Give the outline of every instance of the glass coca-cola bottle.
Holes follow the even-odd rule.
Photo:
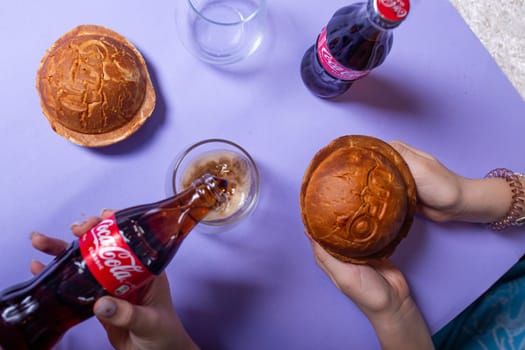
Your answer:
[[[385,60],[391,48],[393,39],[392,29],[398,26],[407,16],[410,8],[409,0],[370,0],[366,2],[359,2],[342,8],[335,12],[325,28],[320,33],[315,44],[306,51],[303,57],[301,65],[301,75],[304,83],[313,94],[319,97],[328,99],[340,96],[348,90],[354,81],[363,77]]]
[[[170,198],[155,203],[137,206],[118,211],[112,217],[105,219],[69,246],[63,253],[58,256],[40,273],[28,282],[13,286],[0,294],[0,345],[4,350],[43,349],[50,349],[68,329],[93,315],[92,306],[99,297],[109,294],[123,298],[130,299],[134,297],[134,291],[151,281],[155,275],[160,274],[171,260],[182,242],[195,225],[211,211],[226,200],[227,181],[206,174],[193,182],[192,186]]]

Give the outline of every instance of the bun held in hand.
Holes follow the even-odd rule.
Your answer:
[[[51,126],[58,134],[79,145],[92,147],[108,145],[123,140],[137,130],[151,114],[154,108],[156,97],[144,59],[138,50],[125,38],[112,30],[97,25],[81,25],[68,32],[56,41],[47,51],[41,62],[37,73],[36,84],[43,111]]]
[[[399,153],[388,144],[376,138],[358,135],[350,135],[338,138],[317,152],[306,169],[302,183],[300,195],[300,203],[302,219],[308,234],[333,256],[342,261],[356,263],[366,263],[371,260],[387,258],[391,255],[399,243],[407,234],[412,224],[416,206],[416,186],[409,168]]]

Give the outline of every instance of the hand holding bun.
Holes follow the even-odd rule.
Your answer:
[[[74,143],[85,146],[104,146],[122,140],[137,130],[151,114],[155,105],[155,92],[148,73],[145,61],[138,50],[125,38],[112,30],[97,25],[81,25],[68,32],[56,41],[48,50],[42,60],[37,73],[36,86],[40,96],[42,109],[51,126],[56,132]]]
[[[301,187],[300,202],[302,219],[306,229],[312,238],[320,244],[328,253],[342,261],[356,263],[365,263],[370,260],[386,258],[391,255],[399,243],[407,234],[413,221],[416,208],[416,188],[414,180],[407,165],[399,153],[386,143],[376,138],[358,135],[342,136],[334,140],[315,155],[306,170]]]

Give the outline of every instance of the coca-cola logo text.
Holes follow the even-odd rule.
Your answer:
[[[114,221],[110,219],[106,219],[94,228],[92,229],[93,241],[94,246],[90,248],[90,253],[95,253],[98,258],[94,261],[100,266],[105,266],[114,277],[117,280],[121,282],[130,278],[134,272],[143,273],[143,268],[137,265],[137,261],[133,253],[125,248],[119,246],[115,239],[110,228],[115,225]]]
[[[142,263],[124,239],[116,223],[115,217],[113,216],[102,221],[87,233],[81,237],[79,242],[80,250],[86,264],[90,271],[96,279],[109,293],[121,297],[144,284],[154,276],[151,273]]]
[[[409,9],[408,3],[402,0],[380,0],[381,5],[394,11],[396,16],[399,18],[403,18],[407,16],[408,14],[408,7]]]
[[[328,73],[334,77],[342,80],[351,81],[356,80],[364,76],[369,73],[369,70],[361,71],[353,70],[349,68],[344,66],[337,61],[331,53],[328,47],[327,38],[327,30],[325,26],[321,32],[319,36],[317,45],[318,47],[317,55],[321,64]]]
[[[346,69],[345,69],[339,65],[330,53],[325,47],[322,47],[320,53],[322,56],[322,58],[331,69],[337,73],[342,77],[345,77],[346,73]]]

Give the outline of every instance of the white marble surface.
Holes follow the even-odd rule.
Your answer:
[[[450,0],[465,20],[470,27],[494,58],[508,78],[525,100],[525,0],[507,0],[502,2],[490,0]]]

